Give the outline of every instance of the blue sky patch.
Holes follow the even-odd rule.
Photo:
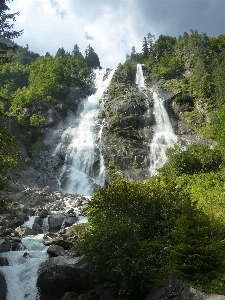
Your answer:
[[[94,38],[86,32],[85,33],[85,38],[88,40],[92,40],[93,42]]]

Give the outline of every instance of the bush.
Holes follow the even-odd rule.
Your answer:
[[[96,193],[91,203],[88,216],[89,220],[90,228],[81,241],[80,246],[86,255],[87,260],[95,276],[100,280],[106,281],[118,291],[122,294],[135,294],[141,291],[144,291],[160,281],[163,257],[164,253],[160,252],[163,248],[165,244],[164,238],[167,232],[164,228],[169,221],[168,211],[171,207],[169,193],[157,180],[152,180],[144,184],[140,182],[127,183],[126,181],[122,180],[123,181],[110,183],[110,184]],[[172,223],[174,219],[170,213]]]
[[[160,174],[165,175],[179,176],[182,174],[193,174],[203,172],[218,171],[223,161],[223,156],[221,152],[216,148],[211,150],[207,145],[193,144],[186,148],[185,149],[184,145],[178,143],[172,148],[168,149],[168,161],[159,171]]]

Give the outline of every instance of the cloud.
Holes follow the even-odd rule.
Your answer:
[[[92,1],[88,0],[15,0],[10,3],[13,12],[21,11],[20,15],[15,22],[15,27],[17,30],[24,29],[24,34],[17,40],[18,44],[24,46],[29,43],[29,49],[42,55],[48,52],[55,54],[58,48],[62,47],[67,51],[71,52],[75,44],[78,44],[83,54],[89,42],[99,56],[102,67],[116,67],[119,62],[124,62],[127,53],[130,53],[133,45],[139,52],[141,48],[141,42],[148,32],[152,33],[157,37],[161,34],[175,36],[182,35],[184,31],[189,32],[190,29],[196,29],[200,32],[204,32],[211,36],[217,36],[224,33],[225,25],[225,19],[223,15],[225,10],[225,0],[129,0],[96,0]]]

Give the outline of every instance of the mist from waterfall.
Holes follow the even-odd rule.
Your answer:
[[[150,164],[149,170],[151,177],[157,173],[157,169],[163,166],[167,160],[166,152],[169,147],[172,147],[177,140],[177,136],[174,134],[172,126],[167,112],[165,108],[163,103],[163,99],[154,91],[150,89],[153,95],[154,104],[153,113],[155,117],[156,124],[154,128],[154,134],[150,146],[150,156],[149,154]],[[141,90],[148,89],[150,88],[146,87],[142,68],[142,64],[137,64],[136,81],[135,81]]]
[[[61,142],[58,146],[59,149],[63,145],[66,153],[64,165],[58,178],[59,185],[63,192],[76,193],[83,195],[91,195],[96,187],[104,185],[104,179],[105,175],[104,162],[101,149],[101,139],[102,127],[101,125],[97,132],[95,122],[100,106],[100,100],[104,92],[109,85],[115,70],[110,71],[106,69],[97,69],[93,71],[95,76],[94,85],[96,92],[84,100],[82,110],[72,125],[66,129],[62,136]],[[65,183],[61,184],[64,179]]]

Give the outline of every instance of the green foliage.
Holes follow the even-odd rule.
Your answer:
[[[122,85],[120,84],[125,84],[125,86],[128,86],[134,83],[133,68],[134,67],[136,63],[133,61],[129,59],[127,59],[123,65],[121,64],[119,64],[113,76],[112,82],[115,83]]]
[[[167,153],[168,157],[168,162],[159,170],[160,174],[168,176],[168,175],[173,176],[179,176],[182,174],[193,174],[203,172],[208,172],[215,171],[219,170],[220,166],[221,166],[223,161],[223,157],[221,151],[216,148],[212,149],[205,145],[196,144],[192,144],[187,148],[183,145],[179,143],[172,148],[169,148]]]
[[[175,228],[172,233],[172,237],[174,240],[174,245],[171,252],[171,260],[175,270],[177,272],[193,282],[208,286],[212,279],[215,279],[224,267],[224,233],[222,237],[220,237],[217,232],[210,219],[207,215],[197,208],[192,210],[187,206],[187,212],[181,215],[176,221]]]
[[[4,125],[5,118],[4,111],[7,100],[0,93],[0,214],[6,211],[9,205],[7,194],[10,184],[18,175],[18,163],[20,156],[19,148],[19,144],[16,140],[14,136],[8,131]],[[17,37],[21,35],[22,31],[17,32],[13,30],[14,25],[10,22],[13,20],[14,21],[18,13],[7,14],[9,8],[6,3],[10,1],[1,1],[0,8],[0,35],[1,39],[0,46],[0,62],[1,64],[0,73],[5,64],[11,60],[11,55],[13,50],[15,50],[15,46],[10,43],[7,43],[3,38],[12,38]]]
[[[98,279],[106,282],[121,294],[131,295],[134,300],[138,293],[147,291],[153,287],[160,284],[165,280],[169,273],[175,271],[187,277],[202,283],[214,279],[220,270],[219,265],[224,255],[222,255],[223,245],[211,224],[211,221],[200,208],[190,201],[189,194],[184,189],[178,188],[171,182],[167,183],[160,177],[151,179],[146,182],[133,182],[129,183],[124,180],[112,182],[107,186],[96,193],[91,202],[88,215],[90,229],[80,239],[79,249],[84,253],[92,271]],[[220,249],[220,256],[216,254],[215,249]],[[215,234],[213,241],[211,237],[211,233]],[[194,270],[193,276],[191,276],[191,270]],[[204,279],[202,276],[204,271]]]
[[[173,56],[166,53],[160,58],[159,64],[155,65],[152,70],[152,78],[155,80],[157,80],[161,78],[168,79],[170,79],[179,76],[183,73],[184,70],[181,59],[177,56]]]
[[[19,144],[16,140],[14,136],[1,124],[0,127],[0,171],[1,169],[0,176],[0,214],[1,214],[6,211],[6,209],[9,204],[7,196],[7,188],[8,190],[10,184],[14,179],[18,178],[18,162],[20,157]]]

